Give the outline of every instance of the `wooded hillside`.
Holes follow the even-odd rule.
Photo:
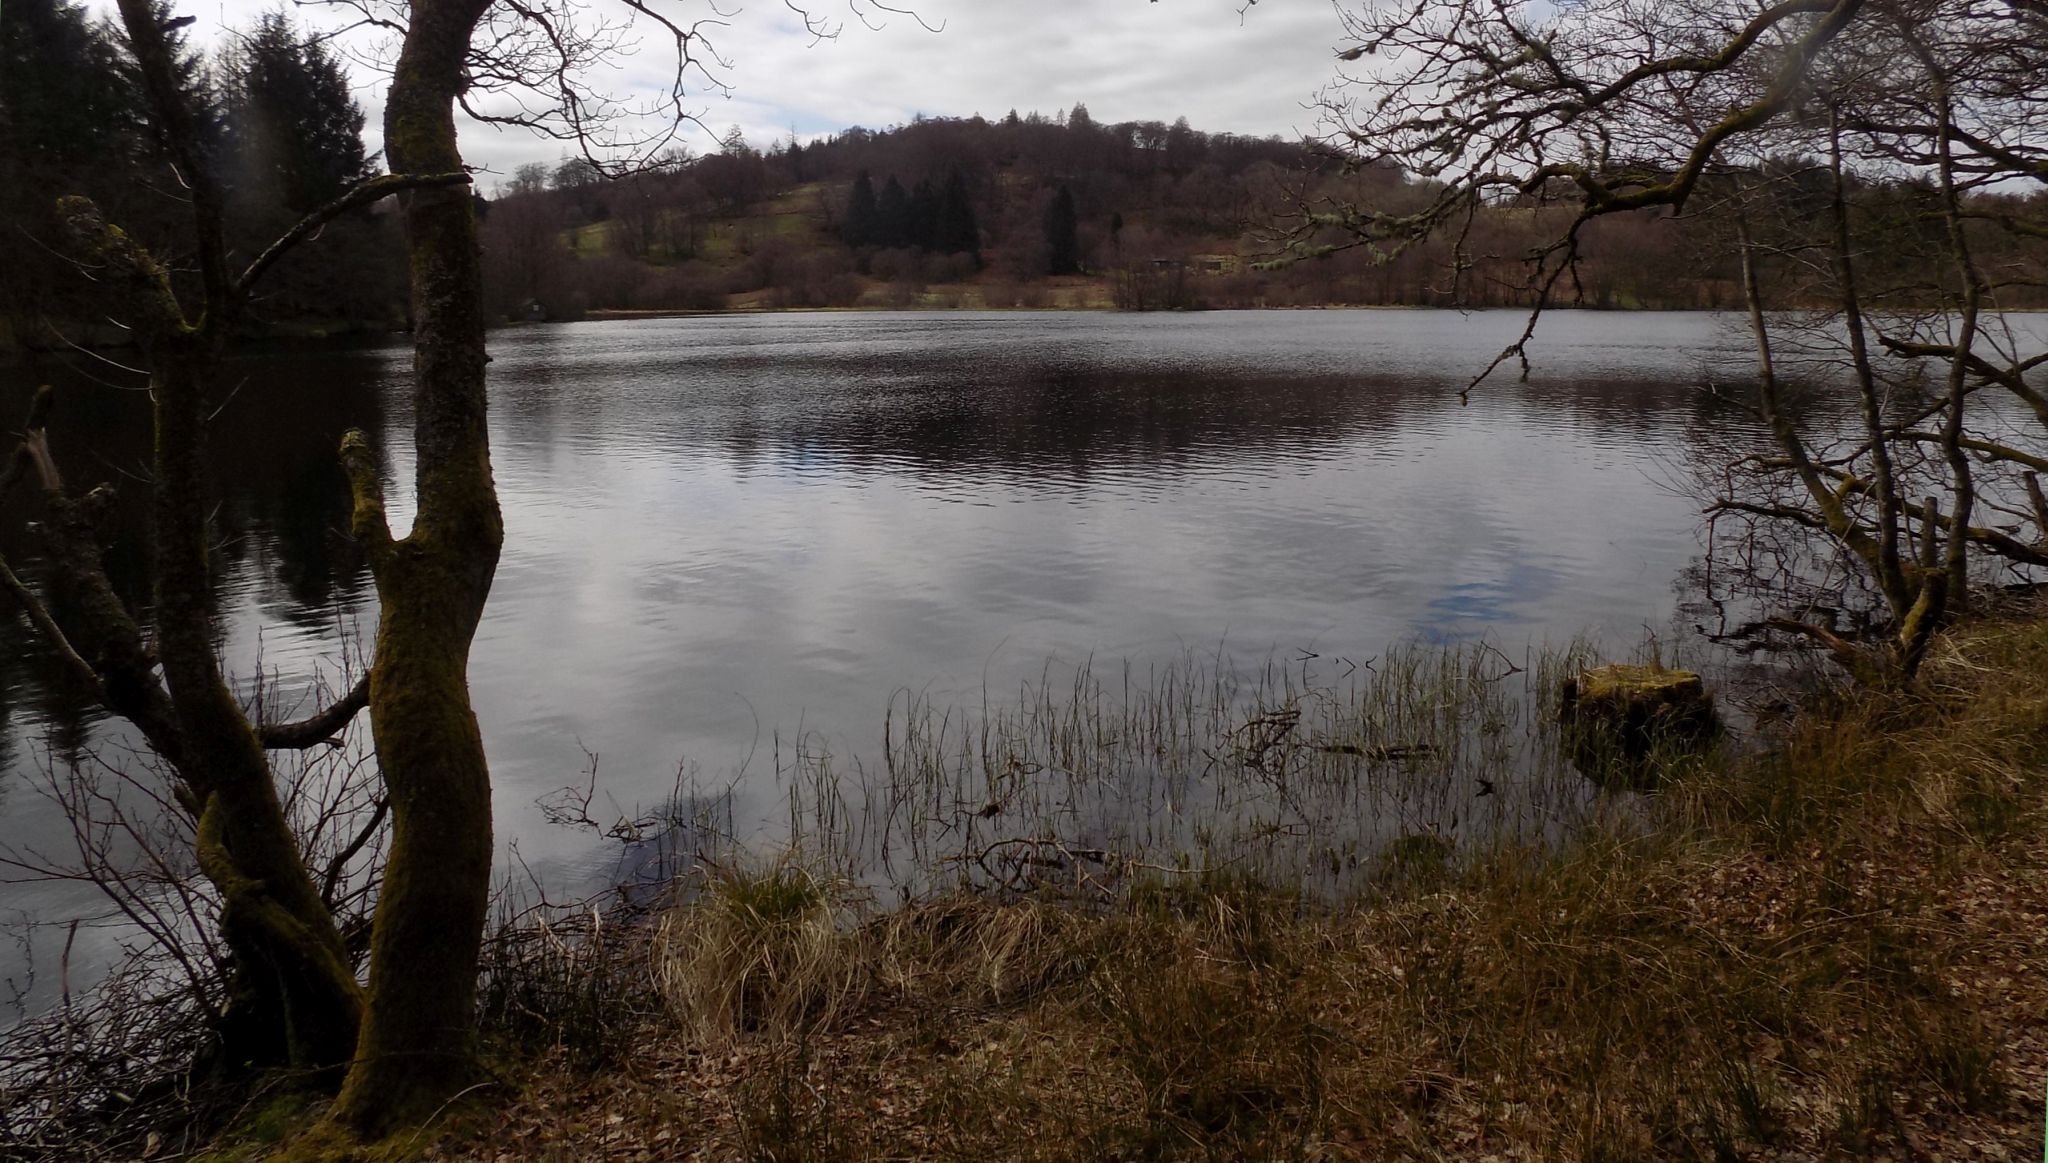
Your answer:
[[[1156,309],[1338,305],[1505,306],[1531,301],[1524,260],[1570,218],[1563,189],[1485,205],[1455,234],[1439,234],[1397,253],[1357,244],[1355,207],[1400,214],[1427,206],[1439,186],[1386,165],[1347,167],[1327,144],[1205,133],[1182,120],[1099,123],[1078,105],[1051,115],[920,119],[885,130],[852,128],[821,140],[752,144],[735,128],[709,153],[675,149],[646,166],[611,173],[581,158],[523,166],[481,200],[490,315],[501,320],[574,319],[595,312],[810,308],[1053,307]],[[0,12],[0,156],[13,178],[0,193],[0,221],[18,241],[0,278],[0,312],[18,344],[118,341],[90,309],[91,275],[58,256],[49,190],[80,190],[117,209],[150,243],[175,247],[178,180],[143,124],[132,64],[120,36],[63,0],[21,0]],[[295,214],[380,165],[360,140],[361,118],[333,53],[272,15],[211,57],[177,44],[227,179],[230,249],[245,260]],[[1741,301],[1726,222],[1647,209],[1585,224],[1577,264],[1558,305],[1629,308],[1728,308]],[[320,241],[287,259],[245,326],[258,332],[393,328],[407,325],[398,232],[386,218],[359,211],[329,225]],[[1931,189],[1924,176],[1887,174],[1857,180],[1863,211],[1909,233]],[[2007,278],[2004,306],[2048,305],[2048,263],[1987,230],[1986,255]],[[2010,194],[1973,194],[1987,218],[2013,211]]]
[[[1339,305],[1505,306],[1531,301],[1522,262],[1568,213],[1540,196],[1488,207],[1457,237],[1435,239],[1399,254],[1343,247],[1342,207],[1424,205],[1437,187],[1386,168],[1349,170],[1314,144],[1200,132],[1185,121],[1099,124],[1080,106],[1055,115],[923,119],[882,131],[855,128],[806,146],[793,138],[758,148],[733,129],[719,150],[699,157],[678,152],[639,172],[611,177],[581,159],[523,167],[489,205],[484,231],[495,313],[506,318],[575,318],[588,312],[851,307],[1114,307],[1133,309]],[[1738,303],[1738,272],[1725,243],[1726,224],[1650,211],[1591,222],[1564,305],[1624,308],[1723,308]],[[1865,182],[1870,213],[1898,217],[1924,189],[1916,178]],[[2039,302],[2040,256],[2007,254],[2013,307]],[[1340,247],[1306,261],[1278,261],[1327,242]]]

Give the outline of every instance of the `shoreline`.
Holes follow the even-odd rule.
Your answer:
[[[590,916],[509,924],[493,937],[483,1000],[502,1085],[453,1113],[418,1148],[420,1159],[522,1158],[544,1145],[564,1158],[991,1158],[1029,1160],[1175,1155],[1191,1148],[1230,1158],[1735,1157],[1792,1161],[1847,1154],[2018,1160],[2040,1145],[2039,1084],[2048,1069],[2048,931],[2048,613],[2036,603],[2024,617],[1965,624],[1944,634],[1919,693],[1824,697],[1758,756],[1724,756],[1679,770],[1639,815],[1616,816],[1549,850],[1502,844],[1457,858],[1446,844],[1394,845],[1361,896],[1325,904],[1229,870],[1147,872],[1118,895],[957,891],[879,912],[842,883],[793,859],[706,867],[690,889],[628,927]],[[319,1103],[299,1098],[227,1132],[210,1158],[266,1158],[318,1118]]]
[[[1338,304],[1130,310],[1102,305],[995,306],[922,304],[909,306],[791,307],[747,306],[718,309],[602,309],[561,320],[500,320],[487,325],[493,331],[530,326],[663,319],[795,315],[1020,314],[1184,315],[1337,312],[1377,313],[1450,312],[1461,314],[1528,313],[1530,306],[1455,307],[1414,304]],[[265,334],[237,337],[229,353],[259,351],[266,347],[315,346],[375,343],[410,334],[405,327],[282,326]],[[0,367],[73,351],[127,350],[135,345],[128,339],[105,335],[71,346],[28,347],[19,343],[11,331],[0,327]],[[1545,309],[1545,315],[1577,313],[1622,315],[1735,314],[1735,308],[1694,307],[1554,306]],[[2001,309],[1999,315],[2019,316],[2048,315],[2048,307]]]

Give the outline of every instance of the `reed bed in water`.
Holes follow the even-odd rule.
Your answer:
[[[933,893],[879,909],[870,886],[799,856],[708,865],[637,930],[607,929],[611,963],[636,991],[556,1024],[556,1049],[482,1119],[446,1129],[430,1157],[861,1159],[1635,1159],[2018,1158],[2041,1142],[2035,1091],[2048,1061],[2041,916],[2048,913],[2048,628],[2035,624],[1952,634],[1915,692],[1819,702],[1760,753],[1708,755],[1623,813],[1584,806],[1578,827],[1539,794],[1562,768],[1524,765],[1526,740],[1547,733],[1535,666],[1508,672],[1488,650],[1462,646],[1385,673],[1429,678],[1337,699],[1279,672],[1177,672],[1172,703],[1082,679],[993,715],[945,716],[894,734],[893,763],[850,785],[893,814],[887,834],[932,863]],[[1395,839],[1358,867],[1354,894],[1323,895],[1320,860],[1293,860],[1258,827],[1280,823],[1290,844],[1340,828],[1342,811],[1383,806],[1396,836],[1489,835],[1489,844]],[[1044,865],[1020,882],[1002,864],[961,858],[1035,829],[1061,846],[1129,843],[1115,876]],[[1531,807],[1475,817],[1429,781],[1482,771]],[[857,801],[851,793],[813,808],[816,784],[796,784],[798,818],[830,823]],[[626,1030],[599,1071],[574,1051],[610,1019]],[[1410,768],[1324,747],[1438,747]],[[1473,695],[1457,712],[1414,693],[1427,688]],[[1284,733],[1243,730],[1292,710],[1300,715]],[[1102,822],[1134,802],[1167,817]],[[1044,765],[1035,784],[1010,773],[1009,759]],[[1171,845],[1186,835],[1204,842],[1178,864]],[[500,961],[492,972],[508,983],[530,970]],[[1017,797],[999,813],[982,812],[992,793]]]
[[[907,901],[957,887],[1018,893],[1060,890],[1109,899],[1135,874],[1231,874],[1335,898],[1358,892],[1378,874],[1381,858],[1395,847],[1476,851],[1495,844],[1555,840],[1616,805],[1604,802],[1560,750],[1555,701],[1560,682],[1595,658],[1585,642],[1511,656],[1490,642],[1405,643],[1361,663],[1313,656],[1240,667],[1222,656],[1192,656],[1150,667],[1049,666],[1009,698],[986,696],[978,707],[961,707],[903,691],[890,703],[880,763],[840,760],[803,740],[777,756],[777,775],[786,795],[789,846],[836,875],[890,889]]]

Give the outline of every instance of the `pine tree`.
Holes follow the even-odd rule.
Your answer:
[[[911,229],[909,196],[893,174],[887,181],[878,199],[878,226],[876,242],[884,248],[901,248],[910,245]]]
[[[341,64],[320,40],[301,37],[284,13],[266,13],[226,61],[229,136],[241,176],[293,211],[304,212],[333,199],[371,173],[361,135],[365,116],[353,100]]]
[[[1206,139],[1199,133],[1193,130],[1186,117],[1182,116],[1176,120],[1170,128],[1164,142],[1164,159],[1168,171],[1176,175],[1185,175],[1199,164],[1207,146]]]
[[[959,170],[955,169],[948,176],[941,200],[934,236],[934,248],[945,253],[965,253],[971,255],[977,267],[981,265],[979,230],[965,182]]]
[[[216,164],[226,136],[225,117],[221,95],[212,82],[202,55],[190,46],[189,32],[193,17],[178,17],[171,0],[153,0],[149,7],[168,56],[169,82],[176,88],[191,120],[189,148]],[[165,158],[162,127],[142,115],[147,88],[125,28],[114,27],[121,49],[118,63],[128,89],[135,94],[135,107],[144,122],[143,134],[159,162]]]
[[[841,237],[848,246],[858,248],[876,244],[880,226],[878,204],[871,178],[866,170],[860,170],[853,185],[841,230]]]
[[[1054,276],[1079,273],[1078,241],[1076,234],[1077,220],[1075,204],[1068,187],[1062,186],[1058,190],[1047,211],[1045,225],[1048,253],[1048,272]]]
[[[7,0],[0,8],[0,153],[16,175],[24,175],[23,167],[93,163],[103,168],[126,155],[140,120],[139,97],[122,73],[117,45],[90,21],[84,8],[59,0]]]
[[[938,194],[927,178],[919,181],[911,194],[907,210],[907,225],[906,240],[908,244],[922,250],[934,250],[941,206]]]
[[[10,240],[0,245],[0,312],[18,336],[45,343],[43,318],[92,317],[103,308],[93,286],[62,258],[63,242],[54,217],[55,199],[63,193],[88,193],[104,205],[121,207],[132,225],[143,217],[132,212],[138,192],[147,188],[141,169],[150,139],[143,120],[141,96],[121,62],[120,46],[83,8],[63,0],[0,0],[0,175],[0,235]]]

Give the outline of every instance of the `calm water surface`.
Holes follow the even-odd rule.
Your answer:
[[[1401,636],[1493,636],[1508,647],[1591,632],[1625,645],[1672,617],[1675,579],[1697,551],[1697,503],[1671,489],[1690,432],[1707,417],[1697,385],[1708,350],[1728,342],[1715,316],[1557,313],[1545,321],[1530,382],[1504,377],[1460,405],[1456,390],[1520,329],[1519,313],[1333,312],[1134,315],[1028,313],[834,314],[682,319],[527,327],[492,336],[492,442],[507,524],[506,550],[474,655],[473,687],[493,767],[500,842],[564,888],[586,885],[604,864],[587,837],[545,825],[534,799],[579,778],[594,751],[604,788],[624,806],[659,800],[684,762],[715,778],[742,768],[737,815],[774,819],[781,794],[767,753],[800,732],[838,755],[873,755],[886,706],[901,689],[973,704],[1060,660],[1168,660],[1186,651],[1368,657]],[[222,650],[237,673],[274,670],[290,689],[340,666],[350,634],[374,626],[374,594],[345,537],[347,494],[331,452],[346,427],[368,428],[389,462],[396,519],[406,520],[408,349],[398,342],[364,348],[274,351],[239,358],[216,430],[222,509]],[[62,821],[30,785],[52,749],[120,736],[46,690],[34,645],[10,622],[0,636],[0,844],[57,846]],[[17,416],[33,382],[63,385],[56,436],[75,480],[109,479],[127,490],[117,526],[137,529],[148,436],[141,396],[103,383],[133,379],[87,364],[0,367],[0,409]],[[0,917],[75,913],[92,899],[70,885],[0,885]],[[16,510],[0,526],[0,545],[16,560],[33,555]],[[116,574],[141,593],[141,557],[131,542],[113,555]]]

